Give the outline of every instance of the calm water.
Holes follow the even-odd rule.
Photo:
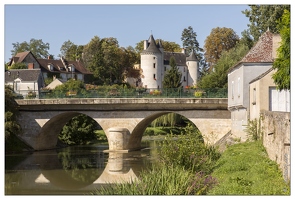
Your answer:
[[[69,195],[87,195],[103,186],[127,181],[136,180],[138,175],[142,170],[147,168],[152,161],[149,147],[141,150],[127,153],[106,153],[102,151],[108,149],[108,145],[89,145],[85,146],[68,147],[61,149],[36,152],[28,154],[14,154],[5,156],[5,195],[58,195],[62,194]]]

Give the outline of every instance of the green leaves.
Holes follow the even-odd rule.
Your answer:
[[[176,64],[175,58],[172,56],[170,59],[169,63],[171,67],[171,68],[164,76],[163,84],[163,88],[179,88],[181,85],[181,73],[179,72],[177,67]]]

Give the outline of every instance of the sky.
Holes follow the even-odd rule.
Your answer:
[[[241,32],[247,29],[248,19],[242,12],[250,7],[246,4],[182,4],[178,5],[158,4],[147,4],[143,5],[135,4],[99,4],[86,5],[52,4],[6,4],[4,7],[4,58],[5,62],[9,61],[11,57],[12,43],[17,43],[28,42],[32,39],[41,39],[45,43],[49,43],[50,47],[48,52],[58,58],[62,44],[69,40],[77,45],[84,45],[90,42],[93,37],[97,36],[101,38],[112,37],[116,38],[120,47],[125,47],[130,46],[135,47],[137,43],[143,40],[147,40],[152,33],[154,38],[177,43],[182,47],[181,35],[183,30],[191,26],[198,36],[196,38],[202,48],[205,40],[213,28],[220,27],[232,28],[241,37]]]

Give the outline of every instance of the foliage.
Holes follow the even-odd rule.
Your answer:
[[[94,191],[92,194],[99,195],[204,195],[211,188],[216,184],[216,180],[212,177],[203,173],[196,173],[194,174],[184,169],[180,166],[169,166],[161,165],[159,166],[154,166],[150,169],[144,171],[139,175],[138,179],[130,183],[122,183],[114,185],[102,187],[102,189]]]
[[[8,67],[9,70],[14,69],[27,69],[28,68],[26,63],[16,63]]]
[[[248,25],[250,32],[254,39],[254,42],[258,41],[259,37],[265,32],[269,29],[272,33],[278,33],[279,31],[278,27],[277,26],[277,20],[280,19],[283,14],[285,9],[289,11],[290,11],[290,5],[284,4],[286,5],[269,5],[265,4],[267,5],[249,5],[250,9],[246,9],[246,10],[241,12],[246,15],[245,16],[249,18],[250,25],[249,23]]]
[[[189,28],[186,28],[182,31],[181,40],[183,43],[183,48],[187,49],[186,50],[186,54],[187,56],[190,55],[191,52],[195,53],[196,52],[197,59],[200,60],[202,59],[202,55],[201,52],[203,52],[203,49],[199,47],[199,43],[196,38],[197,36],[196,32],[195,32],[191,26],[187,27]]]
[[[183,117],[180,115],[176,113],[169,113],[164,115],[163,115],[155,119],[151,124],[151,126],[155,127],[158,126],[168,126],[173,127],[183,122]]]
[[[138,58],[134,49],[129,47],[127,49],[119,47],[118,42],[116,38],[102,38],[102,39],[97,36],[94,36],[89,43],[84,46],[83,55],[83,60],[85,64],[86,68],[88,68],[94,75],[94,84],[106,84],[110,85],[116,83],[121,84],[124,80],[126,75],[129,71],[133,69],[134,64],[136,63]]]
[[[260,128],[260,121],[255,118],[254,120],[248,120],[248,123],[245,130],[247,134],[249,139],[253,141],[257,141],[257,140],[261,139],[262,135]]]
[[[215,161],[221,156],[214,147],[205,145],[201,134],[196,127],[189,125],[183,130],[183,133],[177,137],[176,141],[173,135],[167,136],[165,140],[160,142],[156,152],[160,163],[161,162],[167,165],[178,165],[183,166],[185,170],[190,170],[193,172],[204,172],[205,174],[209,174],[212,172]]]
[[[52,91],[52,95],[61,96],[65,96],[67,92],[71,91],[75,91],[78,95],[79,94],[85,93],[85,89],[84,84],[81,80],[69,79],[68,81],[63,84],[58,86],[54,89]]]
[[[239,36],[235,33],[233,29],[224,27],[222,28],[218,27],[212,29],[210,35],[206,38],[204,46],[205,53],[204,55],[206,59],[206,61],[210,64],[211,68],[219,59],[222,53],[222,52],[227,51],[231,49],[236,46],[236,45],[239,40]]]
[[[163,88],[179,88],[181,85],[181,74],[178,70],[177,66],[176,65],[176,61],[174,56],[172,56],[169,61],[169,65],[172,67],[168,70],[169,71],[165,73],[163,83]]]
[[[69,40],[63,43],[60,49],[61,53],[59,56],[59,57],[63,57],[67,60],[75,61],[76,60],[80,60],[82,59],[83,51],[84,46],[82,45],[76,45],[72,42]]]
[[[139,175],[137,180],[134,180],[130,183],[122,183],[103,187],[93,192],[93,194],[102,195],[180,195],[205,195],[213,186],[217,184],[216,179],[212,177],[209,173],[212,169],[213,164],[221,155],[213,148],[207,148],[203,143],[201,135],[196,131],[195,127],[187,126],[182,136],[181,134],[176,141],[173,136],[169,136],[166,140],[161,143],[159,147],[154,152],[161,161],[149,168],[141,172]]]
[[[13,50],[11,50],[12,56],[14,56],[18,53],[27,51],[31,51],[34,56],[36,56],[36,58],[47,58],[49,54],[48,51],[50,47],[49,43],[45,43],[41,40],[43,39],[34,39],[32,38],[29,42],[23,41],[25,42],[19,43],[20,42],[12,43],[13,47]]]
[[[266,151],[261,141],[256,141],[254,142],[248,142],[236,144],[228,147],[217,162],[214,171],[211,175],[218,179],[219,184],[207,193],[209,195],[290,195],[290,186],[286,184],[278,167],[278,164],[268,158]]]
[[[198,84],[199,89],[200,88],[227,88],[227,81],[228,83],[227,75],[227,71],[239,61],[244,57],[249,50],[246,45],[242,44],[244,43],[239,43],[233,48],[228,51],[224,51],[217,62],[214,66],[214,70],[210,73],[202,77]]]
[[[76,145],[87,144],[97,139],[95,132],[96,129],[97,131],[98,125],[97,127],[97,122],[91,118],[85,115],[82,114],[72,118],[63,128],[61,132],[58,137],[60,140],[66,144],[71,145]]]
[[[281,46],[277,49],[278,54],[278,58],[276,58],[273,64],[273,68],[278,70],[273,74],[273,76],[272,77],[277,86],[280,91],[286,89],[290,90],[290,47],[291,49],[290,42],[290,12],[287,10],[285,10],[283,15],[281,19],[279,20],[278,24],[278,28],[282,39]]]

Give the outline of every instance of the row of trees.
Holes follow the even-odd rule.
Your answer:
[[[249,8],[241,12],[249,19],[248,29],[243,31],[241,39],[232,28],[220,27],[213,28],[210,34],[205,41],[204,48],[201,48],[197,39],[197,34],[191,26],[183,30],[181,35],[182,47],[186,49],[187,56],[193,51],[196,55],[199,61],[201,76],[201,83],[197,86],[209,88],[213,87],[222,88],[227,87],[227,70],[243,57],[264,32],[268,29],[273,33],[280,33],[282,37],[282,45],[279,51],[279,57],[275,62],[273,67],[279,70],[274,77],[275,82],[278,84],[280,89],[290,89],[290,56],[290,5],[249,5]],[[59,57],[62,56],[69,60],[81,60],[89,70],[94,73],[93,84],[104,84],[121,83],[125,76],[138,77],[138,71],[132,69],[135,63],[140,63],[140,53],[143,49],[143,40],[137,43],[135,47],[120,47],[116,38],[101,38],[95,36],[85,45],[77,45],[69,40],[63,43],[61,47]],[[19,52],[30,50],[37,58],[45,58],[48,56],[49,44],[45,43],[41,40],[31,39],[30,42],[13,43],[12,56]],[[161,40],[163,46],[165,51],[176,52],[181,52],[181,47],[177,43]],[[176,73],[169,77],[176,77]],[[172,65],[171,73],[174,70]],[[174,84],[176,88],[178,84]]]

